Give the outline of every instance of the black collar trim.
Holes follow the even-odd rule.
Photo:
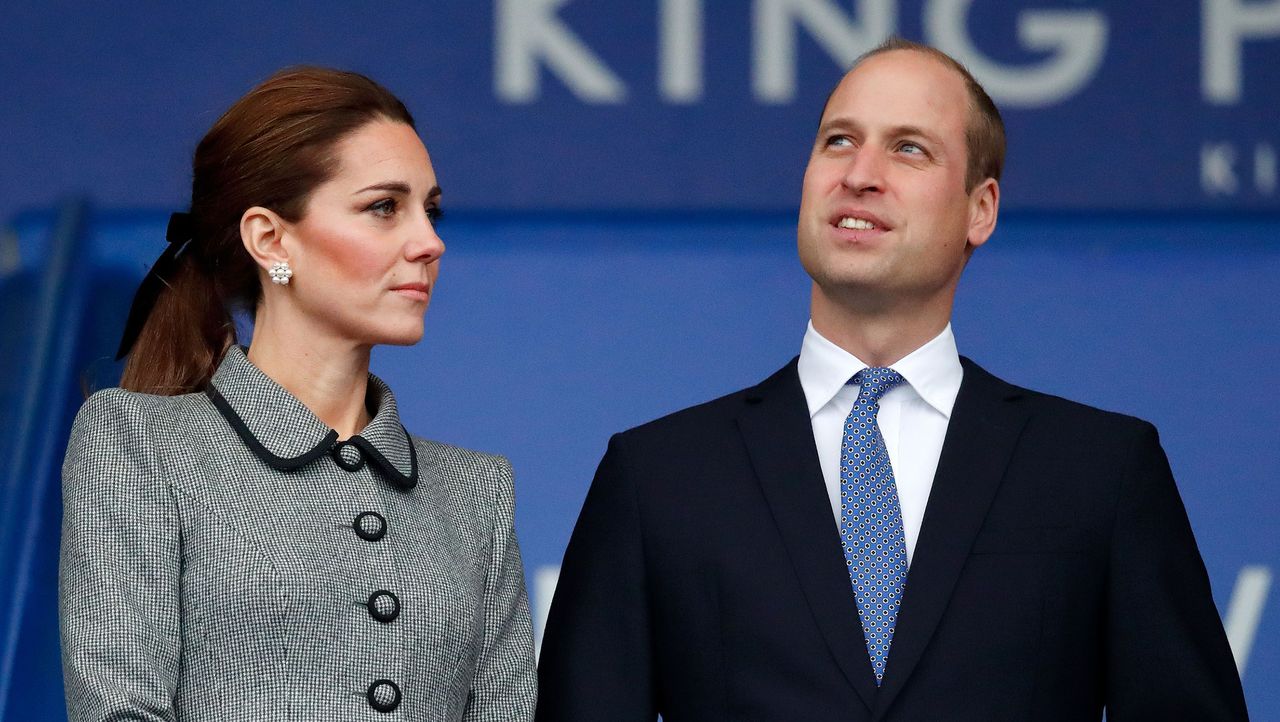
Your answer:
[[[414,489],[418,481],[418,462],[415,446],[406,429],[402,426],[408,445],[410,461],[410,471],[407,475],[402,473],[368,440],[358,435],[351,436],[346,442],[356,446],[374,462],[393,485],[404,490]],[[331,432],[336,439],[336,432]]]
[[[244,421],[225,398],[211,384],[205,391],[215,406],[251,450],[265,462],[279,471],[292,471],[308,464],[331,450],[337,441],[338,433],[331,429],[312,449],[299,455],[287,458],[276,455],[268,449],[257,439]]]
[[[212,385],[208,385],[206,392],[212,403],[251,450],[268,465],[277,470],[286,472],[298,469],[335,450],[338,439],[338,432],[332,429],[310,450],[292,457],[282,457],[267,449],[256,437],[245,422],[226,399]],[[408,446],[410,461],[410,470],[408,474],[401,473],[370,441],[356,434],[344,442],[357,446],[372,461],[395,487],[408,491],[414,488],[418,480],[418,462],[415,446],[406,429],[401,425]]]

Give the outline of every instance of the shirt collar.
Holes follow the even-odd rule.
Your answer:
[[[303,467],[326,453],[338,454],[345,445],[352,445],[372,461],[393,485],[406,490],[415,486],[418,478],[416,453],[409,435],[400,421],[394,397],[385,383],[370,373],[366,400],[374,416],[360,433],[338,443],[338,433],[319,420],[305,405],[250,362],[241,347],[233,346],[227,351],[206,392],[216,407],[249,448],[267,464],[280,471],[289,471]]]
[[[951,326],[949,322],[940,334],[891,366],[902,375],[912,389],[927,403],[945,417],[949,418],[962,380],[963,372]],[[798,363],[798,372],[811,418],[834,397],[858,371],[867,368],[867,364],[821,335],[810,321],[806,330]]]

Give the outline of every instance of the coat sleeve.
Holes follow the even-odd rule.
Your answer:
[[[1114,722],[1162,719],[1193,719],[1207,722],[1248,720],[1242,689],[1220,618],[1211,595],[1210,583],[1167,460],[1154,427],[1144,422],[1132,449],[1115,513],[1109,576],[1108,619],[1107,719]]]
[[[654,722],[659,711],[656,699],[642,531],[635,490],[628,475],[624,436],[614,435],[596,473],[565,554],[542,644],[539,666],[540,694],[537,722],[572,722],[609,719],[613,722]]]
[[[484,589],[484,628],[482,648],[463,719],[472,722],[532,720],[536,701],[537,688],[532,639],[532,630],[521,556],[514,528],[514,489],[512,468],[504,457],[499,462],[499,492],[495,504],[491,557]]]
[[[180,525],[174,493],[156,462],[146,408],[136,395],[116,389],[95,393],[76,416],[63,467],[63,520],[59,577],[59,610],[63,668],[69,721],[132,720],[151,722],[176,719],[174,704],[180,657]]]

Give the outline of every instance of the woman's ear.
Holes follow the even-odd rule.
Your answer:
[[[288,254],[282,243],[285,232],[285,221],[273,211],[259,206],[254,206],[245,211],[240,222],[240,235],[245,248],[258,265],[266,271],[274,264],[280,262],[288,262]]]

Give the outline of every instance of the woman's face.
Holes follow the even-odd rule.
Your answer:
[[[301,221],[286,226],[283,242],[295,275],[285,290],[319,333],[360,345],[416,343],[423,335],[423,316],[435,288],[441,256],[445,248],[433,225],[439,214],[440,192],[428,153],[414,130],[403,123],[380,119],[369,122],[340,141],[335,148],[336,173],[312,192]]]

